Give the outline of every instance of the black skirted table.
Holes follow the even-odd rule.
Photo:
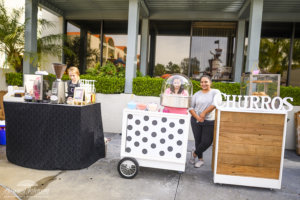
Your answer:
[[[101,107],[99,103],[83,106],[76,106],[52,104],[34,103],[4,102],[4,107],[6,119],[6,125],[7,145],[6,150],[8,162],[9,161],[20,166],[37,169],[52,170],[59,169],[61,170],[80,169],[88,167],[99,159],[105,157],[105,148],[101,112]]]

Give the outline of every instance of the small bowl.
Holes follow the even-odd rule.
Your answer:
[[[137,104],[137,109],[140,110],[145,110],[147,107],[147,105],[142,103],[138,103],[140,104]]]
[[[131,109],[136,109],[136,103],[134,102],[129,102],[127,105],[128,108]]]
[[[147,106],[147,110],[150,111],[154,112],[157,111],[158,107],[159,106],[155,103],[149,103]]]

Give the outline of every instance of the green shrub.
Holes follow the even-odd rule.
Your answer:
[[[115,94],[122,93],[124,92],[125,84],[125,78],[111,77],[102,77],[85,74],[80,76],[81,79],[94,80],[96,80],[95,84],[96,90],[97,93],[110,94]]]
[[[223,93],[225,93],[229,95],[239,95],[240,93],[240,83],[229,83],[217,82],[213,82],[212,87],[213,88],[220,90]]]
[[[300,87],[294,87],[290,86],[286,87],[285,86],[281,86],[280,89],[280,96],[281,98],[288,97],[292,97],[293,99],[292,103],[291,101],[290,103],[295,106],[295,105],[300,106]]]
[[[220,90],[223,93],[234,95],[239,95],[240,93],[240,84],[238,83],[229,83],[217,82],[213,82],[212,87],[213,88]],[[201,89],[199,81],[192,80],[193,88],[193,94],[194,94]]]
[[[133,94],[141,96],[159,96],[161,92],[161,90],[162,84],[164,79],[160,78],[141,77],[138,77],[133,79]]]
[[[12,85],[23,86],[23,74],[21,73],[8,73],[4,74],[6,75],[6,82],[8,85]],[[50,81],[49,82],[50,86],[52,86],[53,81],[55,81],[56,77],[54,74],[50,74],[46,76],[44,76],[44,80]],[[65,80],[69,80],[69,79],[68,75],[64,74],[62,78],[62,80],[67,81]]]
[[[6,78],[6,83],[9,85],[23,86],[23,74],[21,73],[7,73],[5,74]]]
[[[104,77],[87,74],[84,74],[80,76],[81,79],[96,80],[95,86],[97,93],[110,94],[124,93],[125,83],[125,78],[113,77]],[[152,78],[147,76],[145,77],[137,77],[133,79],[133,94],[141,96],[160,96],[162,84],[164,79],[160,78]],[[234,95],[240,95],[240,83],[231,83],[213,82],[212,87],[218,89],[223,93]],[[292,97],[293,99],[292,105],[300,105],[300,87],[290,87],[280,86],[280,94],[281,98],[288,97]],[[6,73],[6,83],[9,85],[14,85],[23,86],[23,73]],[[200,85],[199,81],[192,80],[193,88],[193,94],[200,90]],[[48,80],[52,86],[52,83],[56,77],[52,74],[47,75],[49,76],[44,76],[45,80]],[[69,80],[68,75],[64,74],[61,80]]]

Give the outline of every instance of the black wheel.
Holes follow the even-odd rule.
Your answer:
[[[138,174],[139,168],[138,162],[133,158],[126,157],[122,159],[121,159],[118,164],[118,171],[121,177],[128,179],[132,179],[133,178]]]

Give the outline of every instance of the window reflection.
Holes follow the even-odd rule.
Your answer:
[[[233,61],[236,26],[236,23],[229,23],[221,22],[223,23],[213,22],[196,22],[192,24],[192,36],[191,59],[191,65],[189,69],[190,76],[195,79],[199,79],[201,75],[206,74],[211,75],[213,80],[219,80],[225,81],[232,80],[232,73]]]
[[[164,74],[182,73],[187,75],[189,59],[190,37],[191,36],[157,36],[156,41],[156,53],[154,73],[155,76],[161,76]]]

